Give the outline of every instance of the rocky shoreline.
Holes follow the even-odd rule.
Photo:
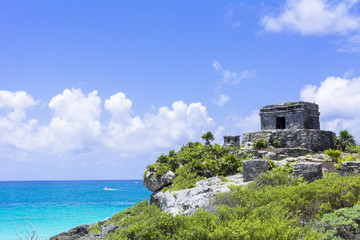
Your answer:
[[[243,181],[243,174],[237,174],[224,177],[215,176],[197,182],[195,187],[176,191],[168,191],[162,192],[161,188],[167,185],[169,181],[159,178],[155,178],[148,174],[147,184],[150,185],[152,181],[157,189],[151,196],[150,203],[153,203],[160,207],[163,212],[175,215],[180,214],[188,216],[200,209],[211,210],[211,204],[210,200],[215,194],[230,191],[229,185],[245,185],[248,183]],[[104,239],[108,233],[115,232],[118,228],[118,226],[112,224],[108,225],[106,223],[111,219],[109,218],[105,219],[105,220],[90,224],[81,225],[71,229],[67,232],[64,232],[50,238],[50,240],[87,240]],[[323,172],[332,172],[336,171],[332,162],[325,161],[325,155],[322,153],[316,153],[295,157],[288,157],[278,161],[274,161],[277,165],[282,166],[288,163],[323,163]],[[298,151],[287,151],[282,150],[276,152],[272,151],[260,150],[256,155],[272,157],[276,159],[279,156],[279,152],[282,157],[284,153],[288,152],[292,155],[297,155]],[[101,233],[89,233],[89,229],[97,223],[100,227]],[[172,176],[172,174],[167,174],[168,176]],[[155,179],[156,183],[153,182]]]

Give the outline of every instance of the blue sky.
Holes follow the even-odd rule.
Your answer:
[[[0,5],[0,129],[0,180],[123,179],[140,179],[147,164],[153,163],[160,154],[179,147],[189,141],[201,141],[200,135],[210,129],[216,134],[216,142],[222,144],[223,134],[239,134],[260,129],[258,109],[265,105],[300,100],[319,103],[321,115],[321,129],[336,131],[348,128],[360,141],[360,4],[358,0],[338,1],[314,0],[268,1],[93,1],[72,0],[37,1],[1,0]]]

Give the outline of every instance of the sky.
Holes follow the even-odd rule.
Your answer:
[[[80,0],[0,0],[0,180],[69,180],[100,179],[141,179],[147,165],[154,163],[159,155],[178,148],[190,141],[202,141],[201,135],[210,129],[215,135],[215,143],[223,144],[223,134],[241,135],[246,132],[260,130],[259,109],[266,105],[301,100],[319,104],[321,129],[337,132],[347,128],[360,142],[360,0],[331,1],[327,0],[242,1],[218,0],[205,1],[125,0],[90,1]]]

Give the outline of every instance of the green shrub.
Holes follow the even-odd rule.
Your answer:
[[[337,162],[337,159],[340,158],[341,154],[342,154],[340,150],[330,149],[327,150],[326,151],[325,149],[324,154],[330,157],[331,161],[336,162]]]
[[[174,172],[176,176],[170,185],[163,189],[161,191],[172,190],[178,190],[185,188],[192,187],[198,180],[217,175],[225,175],[238,173],[242,171],[242,160],[251,158],[251,154],[242,154],[240,158],[235,156],[239,149],[236,147],[222,146],[218,144],[210,145],[204,145],[198,142],[189,142],[178,151],[169,150],[169,155],[161,155],[154,164],[148,166],[144,176],[144,178],[149,170],[154,171],[159,175],[165,174],[166,172],[170,170]]]
[[[263,138],[259,138],[258,140],[254,140],[254,148],[257,149],[267,148],[268,146],[268,142]]]
[[[97,234],[101,233],[101,227],[99,223],[95,223],[89,230],[89,233],[97,233]]]
[[[267,159],[268,163],[268,170],[271,170],[276,167],[275,163],[273,163],[275,162],[269,159]]]
[[[174,191],[182,189],[195,187],[196,182],[201,180],[205,178],[206,177],[200,176],[195,172],[192,172],[191,167],[189,164],[186,165],[178,168],[176,172],[175,173],[177,176],[173,181],[171,185],[170,185],[166,188],[163,189],[163,191],[169,190]]]
[[[302,220],[309,221],[323,216],[323,214],[328,213],[340,208],[346,207],[350,207],[357,203],[360,199],[360,175],[356,175],[349,177],[342,177],[337,174],[324,174],[324,178],[315,181],[311,183],[307,183],[283,185],[272,187],[271,184],[260,186],[255,182],[249,183],[249,187],[233,187],[233,191],[216,196],[213,200],[214,206],[223,205],[222,202],[229,202],[230,206],[239,206],[246,207],[248,211],[259,206],[266,205],[274,201],[279,205],[289,208],[289,211],[300,216]]]
[[[121,227],[114,233],[110,233],[105,239],[186,239],[194,240],[203,239],[253,239],[257,240],[264,239],[319,239],[323,234],[317,230],[302,225],[298,216],[291,213],[286,207],[280,206],[274,202],[267,205],[260,206],[249,212],[247,208],[239,207],[231,208],[224,206],[217,209],[212,213],[203,211],[199,211],[188,217],[179,215],[175,216],[161,212],[155,205],[146,204],[140,205],[136,205],[131,209],[117,215],[116,223]]]
[[[291,174],[285,168],[281,167],[276,167],[271,170],[273,171],[268,171],[259,175],[255,182],[256,187],[263,186],[267,186],[292,185],[297,185],[303,182],[304,182],[302,178],[298,177],[295,177]]]
[[[272,142],[272,146],[276,147],[278,145],[279,141],[276,139],[275,138]]]
[[[360,145],[348,145],[345,150],[346,152],[351,153],[360,153]]]
[[[325,234],[325,239],[357,239],[360,234],[360,230],[359,226],[360,222],[360,203],[351,208],[345,208],[339,209],[333,212],[334,213],[325,214],[322,218],[320,222],[319,227]]]
[[[342,167],[342,162],[349,161],[354,161],[356,160],[354,156],[347,155],[347,156],[344,157],[346,158],[338,158],[338,161],[336,165],[335,163],[335,167],[338,169],[341,169]]]

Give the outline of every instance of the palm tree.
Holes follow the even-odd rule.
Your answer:
[[[207,131],[209,132],[204,133],[201,138],[206,141],[205,145],[211,145],[210,142],[211,141],[215,140],[214,139],[214,137],[211,131]]]
[[[341,130],[335,141],[335,147],[340,150],[343,151],[345,150],[347,146],[350,146],[355,145],[355,140],[353,135],[347,130]]]

